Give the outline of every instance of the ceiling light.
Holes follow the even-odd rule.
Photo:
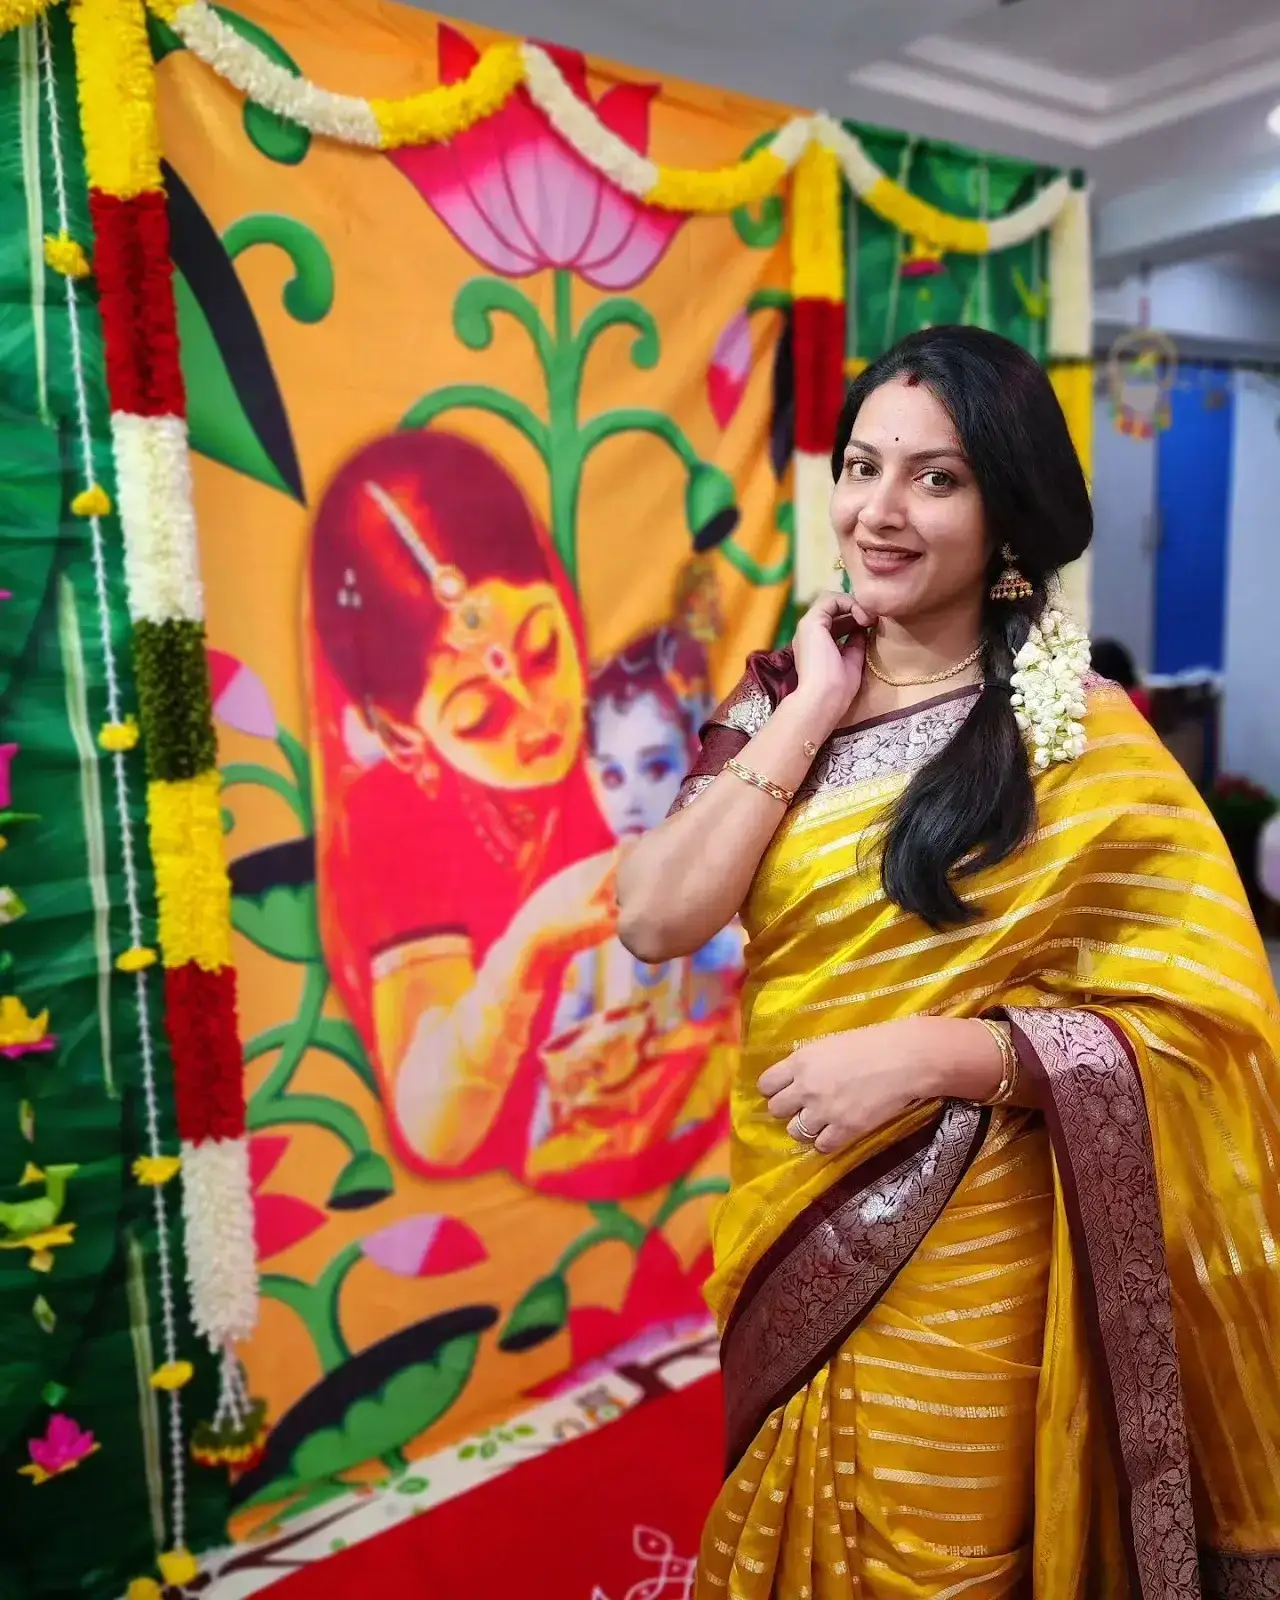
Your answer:
[[[1279,139],[1280,137],[1280,104],[1272,109],[1267,118],[1267,126],[1270,132]]]

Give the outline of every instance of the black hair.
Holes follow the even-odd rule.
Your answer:
[[[1046,372],[1026,351],[1003,337],[968,326],[942,326],[913,333],[872,363],[852,384],[845,399],[830,463],[837,482],[856,419],[869,394],[890,380],[906,378],[925,385],[948,412],[981,494],[990,541],[988,589],[1007,564],[1000,552],[1007,546],[1033,592],[1013,602],[984,598],[980,641],[983,687],[969,715],[945,748],[916,772],[894,809],[884,841],[881,874],[886,898],[935,927],[966,921],[974,914],[955,891],[954,879],[996,864],[1013,853],[1033,827],[1035,800],[1026,748],[1010,700],[1014,658],[1047,603],[1049,582],[1059,569],[1082,555],[1091,541],[1093,521],[1087,485],[1065,418]]]
[[[1093,642],[1091,649],[1091,667],[1098,674],[1127,690],[1137,687],[1138,677],[1133,658],[1127,648],[1118,641],[1107,639]]]

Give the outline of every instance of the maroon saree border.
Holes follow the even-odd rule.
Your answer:
[[[1201,1576],[1206,1600],[1280,1600],[1280,1552],[1264,1553],[1241,1553],[1211,1551],[1201,1554]]]
[[[964,1102],[949,1102],[937,1118],[850,1171],[813,1202],[782,1232],[750,1272],[726,1322],[721,1349],[727,1441],[727,1473],[742,1459],[766,1418],[816,1375],[883,1296],[937,1220],[981,1148],[990,1123],[990,1112]]]
[[[1037,1087],[1057,1158],[1091,1326],[1097,1369],[1106,1393],[1119,1470],[1123,1531],[1135,1600],[1201,1600],[1187,1433],[1154,1155],[1142,1083],[1129,1042],[1107,1019],[1085,1010],[1011,1008],[1006,1011],[1023,1066]]]

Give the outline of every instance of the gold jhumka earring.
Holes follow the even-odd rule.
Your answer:
[[[1006,563],[1005,568],[989,591],[989,597],[996,602],[1013,602],[1028,599],[1034,594],[1034,587],[1017,566],[1015,551],[1006,543],[1001,550],[1001,557]]]

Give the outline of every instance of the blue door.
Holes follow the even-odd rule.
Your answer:
[[[1171,424],[1158,438],[1157,497],[1159,540],[1155,567],[1154,672],[1162,676],[1201,668],[1219,672],[1223,667],[1228,531],[1232,471],[1233,397],[1230,374],[1221,368],[1182,364],[1170,394]]]

